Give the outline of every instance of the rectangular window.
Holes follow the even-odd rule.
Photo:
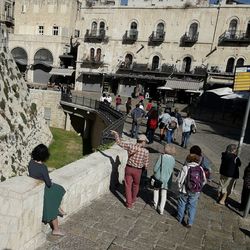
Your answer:
[[[38,34],[40,35],[44,35],[44,26],[38,26]]]
[[[53,26],[52,34],[55,36],[58,36],[59,34],[59,27],[57,26]]]

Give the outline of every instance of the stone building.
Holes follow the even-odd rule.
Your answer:
[[[183,84],[187,84],[185,89],[194,82],[206,80],[206,70],[210,71],[208,80],[212,83],[232,84],[232,76],[235,66],[250,63],[250,28],[249,5],[228,5],[223,3],[218,5],[205,6],[201,5],[176,7],[171,6],[167,8],[153,6],[145,8],[121,6],[104,8],[96,5],[90,8],[84,6],[81,11],[81,15],[85,19],[80,21],[79,29],[81,30],[80,39],[80,45],[78,49],[78,58],[76,78],[76,89],[99,91],[104,87],[111,91],[124,95],[130,96],[133,91],[138,88],[142,91],[148,89],[152,93],[156,93],[156,87],[169,82],[170,87],[183,88]]]
[[[47,83],[53,75],[52,68],[64,68],[64,70],[54,70],[55,75],[63,78],[68,77],[67,81],[74,81],[72,77],[75,60],[74,55],[77,52],[70,48],[70,38],[78,35],[78,31],[75,28],[75,22],[79,17],[80,1],[76,0],[69,1],[63,0],[47,1],[39,0],[35,1],[31,0],[20,0],[15,2],[15,23],[14,34],[10,34],[10,46],[11,52],[20,70],[28,82],[43,83]]]
[[[249,45],[250,41],[250,19],[249,15],[250,5],[227,4],[224,0],[218,5],[209,5],[207,1],[173,1],[169,0],[157,1],[153,0],[147,1],[90,0],[82,1],[77,0],[69,1],[62,0],[56,1],[28,0],[21,0],[15,4],[15,20],[16,24],[14,34],[10,34],[10,48],[15,59],[28,82],[61,82],[66,79],[67,83],[76,82],[75,89],[80,90],[101,91],[106,90],[126,96],[143,92],[149,91],[151,96],[157,92],[157,87],[162,86],[167,82],[166,88],[176,88],[193,91],[199,90],[206,81],[211,84],[232,85],[234,66],[249,63],[250,57]],[[52,78],[53,74],[61,77]]]

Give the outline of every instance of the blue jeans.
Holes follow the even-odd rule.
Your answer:
[[[132,124],[131,132],[131,136],[132,138],[136,138],[137,140],[138,136],[139,128],[139,124],[137,122],[133,121]]]
[[[197,204],[200,194],[199,192],[195,193],[187,193],[189,194],[180,193],[180,195],[179,193],[177,218],[180,223],[183,221],[185,214],[186,209],[188,214],[188,219],[187,224],[192,225],[193,225],[194,219],[196,212],[196,208]]]
[[[173,134],[174,130],[167,130],[165,139],[167,143],[171,143],[172,141]]]
[[[181,146],[185,148],[186,148],[190,137],[190,132],[183,132],[182,135],[182,141]]]
[[[147,131],[147,137],[149,141],[149,143],[153,143],[154,136],[155,132],[155,129],[150,129],[150,127]]]

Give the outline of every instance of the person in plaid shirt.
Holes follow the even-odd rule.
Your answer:
[[[114,135],[117,144],[128,152],[128,158],[127,163],[125,169],[125,187],[126,205],[127,209],[131,209],[136,200],[138,192],[139,192],[139,187],[142,170],[143,167],[148,168],[149,162],[149,152],[148,150],[144,148],[148,140],[146,136],[142,134],[138,136],[137,143],[135,144],[127,142],[122,142],[120,139],[119,134],[115,131],[111,131],[112,135]]]

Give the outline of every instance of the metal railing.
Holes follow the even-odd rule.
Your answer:
[[[61,96],[61,101],[62,101],[82,106],[90,108],[96,110],[98,114],[100,114],[106,121],[108,125],[103,131],[102,134],[101,143],[104,144],[108,143],[114,139],[110,133],[110,130],[115,130],[119,133],[121,134],[123,130],[125,118],[126,116],[125,114],[116,110],[111,106],[109,104],[92,99],[84,97],[85,96],[79,96],[74,94],[72,95],[63,93]]]
[[[225,31],[219,38],[219,44],[225,42],[245,42],[250,43],[250,32],[242,31]]]
[[[191,43],[196,43],[198,41],[199,33],[200,32],[198,32],[194,34],[187,32],[182,36],[181,41],[182,44]]]

